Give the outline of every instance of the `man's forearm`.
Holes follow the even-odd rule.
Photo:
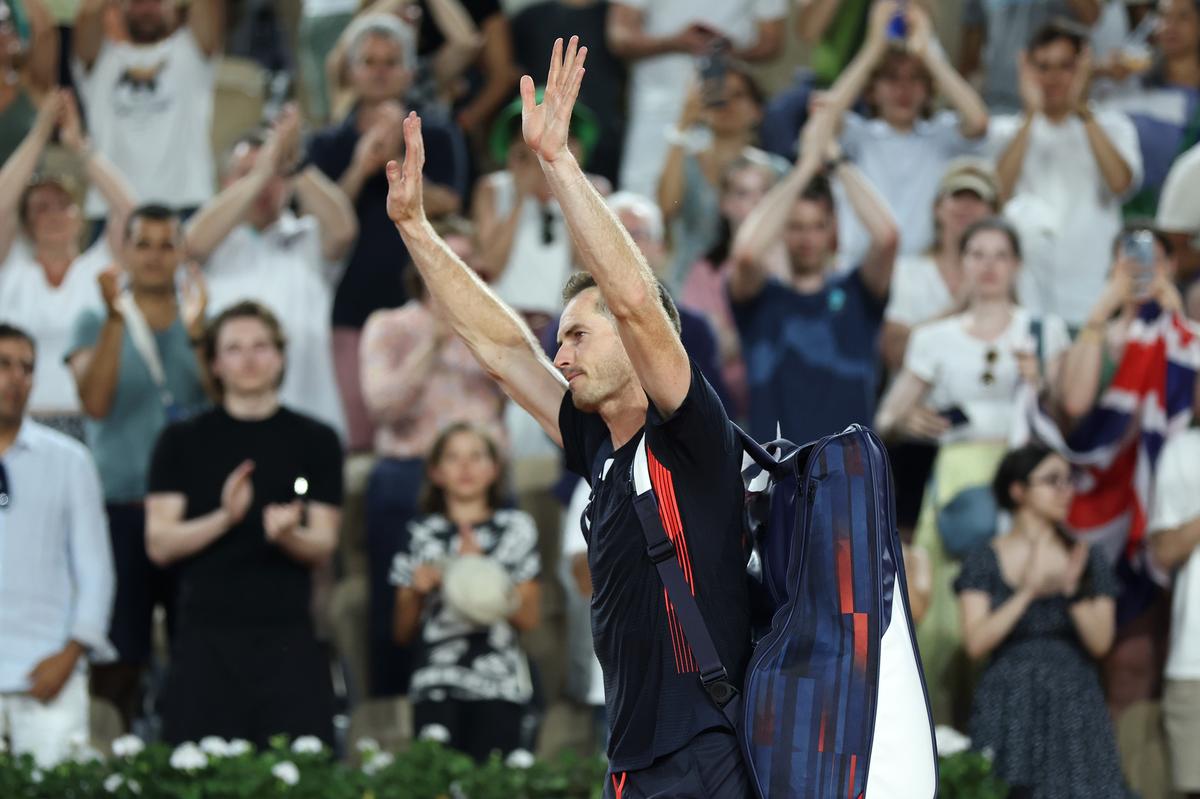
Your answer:
[[[960,120],[960,129],[965,137],[974,139],[983,136],[988,128],[989,116],[986,104],[972,86],[950,65],[938,44],[934,42],[930,46],[925,62],[939,88],[951,105],[958,112]]]
[[[211,254],[244,219],[246,212],[273,176],[265,170],[255,170],[234,182],[201,208],[188,223],[185,235],[185,244],[188,255],[200,262],[206,261]]]
[[[85,0],[80,6],[73,25],[71,38],[74,56],[80,61],[85,69],[90,71],[103,45],[104,36],[103,17],[107,4],[106,0]]]
[[[277,545],[292,558],[304,564],[315,567],[321,565],[328,560],[336,548],[337,538],[336,531],[322,528],[314,528],[296,527],[280,535],[276,540]]]
[[[109,315],[102,327],[96,343],[91,352],[87,365],[78,381],[78,391],[83,409],[87,415],[94,419],[103,419],[110,411],[116,391],[120,367],[120,358],[125,328],[124,319],[117,315]]]
[[[365,182],[370,175],[361,163],[355,159],[338,180],[338,184],[350,203],[356,203]]]
[[[1185,563],[1200,544],[1200,517],[1177,528],[1161,531],[1150,537],[1150,547],[1156,562],[1165,569],[1173,571]]]
[[[151,513],[147,521],[146,543],[148,557],[158,565],[165,566],[203,550],[227,532],[233,524],[228,513],[221,507],[209,513],[186,521],[166,522],[155,519]]]
[[[996,173],[1002,197],[1007,199],[1012,197],[1022,172],[1024,160],[1029,146],[1034,115],[1026,113],[1020,129],[998,159],[996,165]]]
[[[299,173],[293,184],[303,212],[310,213],[317,219],[321,234],[323,253],[327,259],[334,260],[343,256],[353,244],[358,234],[358,220],[353,206],[345,194],[337,184],[330,180],[316,166],[309,166]]]
[[[1108,189],[1114,195],[1120,197],[1130,190],[1133,179],[1132,171],[1107,134],[1089,111],[1084,116],[1085,130],[1091,150]]]

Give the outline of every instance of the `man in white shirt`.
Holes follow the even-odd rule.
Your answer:
[[[1061,25],[1047,25],[1034,36],[1021,67],[1021,92],[1026,110],[1020,115],[992,119],[991,134],[998,156],[996,168],[1002,195],[1012,197],[1004,212],[1020,231],[1025,258],[1018,285],[1020,303],[1036,314],[1055,314],[1071,325],[1080,325],[1103,290],[1111,258],[1110,246],[1122,226],[1121,200],[1137,189],[1142,177],[1142,163],[1135,127],[1123,114],[1105,111],[1093,112],[1085,100],[1091,61],[1078,32]]]
[[[1157,214],[1157,224],[1173,241],[1178,256],[1181,273],[1190,274],[1200,267],[1200,247],[1197,243],[1197,238],[1200,234],[1200,145],[1195,145],[1177,158],[1167,176],[1160,199]]]
[[[610,6],[607,28],[609,48],[619,57],[631,63],[628,122],[619,183],[621,189],[651,197],[656,196],[658,179],[670,145],[665,134],[679,118],[689,83],[695,79],[694,59],[707,53],[722,39],[729,43],[731,56],[744,61],[768,61],[780,52],[788,3],[784,0],[615,0]]]
[[[1175,572],[1169,653],[1165,671],[1166,682],[1162,704],[1172,763],[1173,788],[1193,799],[1200,797],[1200,761],[1195,755],[1200,733],[1200,481],[1197,477],[1196,464],[1200,462],[1200,429],[1190,429],[1169,440],[1160,457],[1151,520],[1148,529],[1150,550],[1158,565]]]
[[[208,284],[210,308],[214,314],[247,298],[267,305],[281,321],[288,340],[290,368],[285,373],[281,390],[282,402],[333,427],[346,442],[346,424],[334,371],[330,318],[334,287],[359,230],[355,211],[341,189],[313,165],[294,170],[299,156],[300,118],[295,106],[285,107],[268,136],[248,135],[235,144],[224,167],[224,189],[194,215],[185,232],[187,254],[204,265]],[[293,195],[298,199],[303,215],[297,218],[287,207]]]
[[[24,416],[33,385],[35,354],[34,340],[21,329],[0,323],[0,565],[0,732],[0,744],[7,738],[13,753],[32,755],[43,769],[69,756],[73,739],[88,737],[87,656],[101,661],[116,655],[106,637],[114,594],[114,572],[98,472],[85,446]]]
[[[159,203],[184,213],[194,209],[213,195],[213,164],[210,141],[216,56],[221,46],[224,0],[192,0],[185,25],[176,28],[175,4],[169,0],[123,0],[121,6],[130,41],[105,39],[103,17],[109,0],[83,0],[76,18],[73,37],[73,73],[85,110],[94,145],[128,178],[139,201]],[[86,202],[87,218],[95,220],[105,217],[107,205],[94,189]]]

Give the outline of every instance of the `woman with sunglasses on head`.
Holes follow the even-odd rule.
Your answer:
[[[1006,221],[993,217],[973,223],[963,234],[960,244],[964,301],[959,312],[919,326],[912,332],[901,370],[882,402],[874,425],[884,439],[937,442],[940,448],[915,530],[914,547],[928,557],[932,573],[930,603],[917,631],[935,715],[939,722],[960,719],[967,708],[954,705],[960,637],[956,606],[950,586],[957,571],[957,558],[994,531],[995,509],[984,490],[1006,448],[1017,410],[1017,395],[1023,382],[1053,387],[1061,355],[1070,344],[1066,325],[1056,317],[1037,318],[1014,302],[1014,288],[1022,260],[1018,235]]]
[[[1114,643],[1116,580],[1101,550],[1071,538],[1062,528],[1073,499],[1072,471],[1066,460],[1041,445],[1027,445],[1004,455],[991,486],[996,504],[1013,515],[1012,531],[979,546],[966,556],[956,584],[965,650],[972,660],[986,660],[976,691],[969,726],[973,748],[994,752],[993,769],[1012,789],[1010,796],[1032,799],[1123,799],[1131,794],[1125,787],[1097,664]]]

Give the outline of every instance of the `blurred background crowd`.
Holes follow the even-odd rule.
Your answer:
[[[525,320],[553,359],[562,287],[577,263],[562,215],[520,131],[519,75],[543,82],[553,40],[576,33],[590,49],[571,147],[681,309],[683,344],[737,421],[760,440],[810,441],[856,423],[874,427],[891,450],[910,594],[934,716],[994,752],[999,773],[1028,797],[1200,795],[1200,434],[1193,426],[1200,388],[1200,2],[1187,0],[355,0],[2,0],[0,17],[0,737],[50,763],[78,728],[102,745],[125,731],[176,742],[214,735],[263,742],[275,732],[316,735],[336,747],[367,734],[394,748],[434,724],[465,752],[604,750],[603,679],[590,647],[588,570],[579,520],[589,495],[533,420],[505,398],[429,300],[385,211],[387,161],[404,157],[400,121],[413,109],[424,119],[426,209],[437,232]]]

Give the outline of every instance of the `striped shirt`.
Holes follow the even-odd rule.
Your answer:
[[[13,444],[0,455],[0,463],[7,478],[9,501],[0,511],[0,693],[28,691],[30,671],[43,659],[61,650],[72,639],[87,648],[93,661],[111,660],[115,655],[107,635],[115,588],[114,567],[98,473],[87,449],[78,442],[26,418]]]

